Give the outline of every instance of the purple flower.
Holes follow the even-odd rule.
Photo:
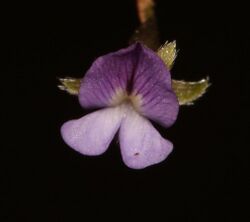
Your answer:
[[[173,146],[171,142],[163,138],[150,122],[149,119],[154,121],[167,128],[171,126],[176,120],[179,108],[179,106],[176,96],[171,87],[171,78],[170,73],[161,59],[151,50],[138,43],[129,47],[100,57],[95,61],[87,72],[81,83],[79,95],[79,102],[83,108],[102,108],[77,120],[72,120],[64,123],[61,129],[61,133],[64,140],[68,145],[77,151],[85,155],[99,155],[105,152],[117,132],[119,133],[119,140],[123,161],[128,167],[136,169],[141,169],[151,165],[156,164],[164,160],[172,150]]]

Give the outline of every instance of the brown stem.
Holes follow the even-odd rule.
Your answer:
[[[139,21],[140,21],[142,25],[143,24],[152,16],[153,16],[154,12],[153,8],[154,6],[154,0],[136,0],[137,10]]]
[[[131,44],[135,42],[140,42],[142,43],[153,50],[157,50],[158,49],[160,45],[159,40],[157,23],[154,11],[154,0],[136,0],[138,18],[141,24],[140,24],[138,28],[134,33],[129,42]]]

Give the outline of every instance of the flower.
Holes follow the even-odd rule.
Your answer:
[[[179,106],[176,96],[171,87],[171,78],[170,73],[165,64],[156,53],[139,43],[135,43],[127,48],[99,57],[92,65],[81,82],[79,94],[78,96],[80,104],[83,108],[99,108],[100,110],[95,111],[79,119],[69,121],[63,124],[61,131],[62,136],[65,142],[71,147],[82,154],[91,156],[103,154],[108,148],[116,133],[119,132],[119,140],[122,158],[125,164],[129,167],[135,169],[141,169],[165,160],[172,150],[173,146],[171,142],[162,137],[149,120],[152,120],[167,128],[171,126],[176,120],[179,108]]]

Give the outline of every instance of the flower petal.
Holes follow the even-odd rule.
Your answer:
[[[112,99],[118,91],[122,91],[126,92],[127,86],[130,79],[132,75],[138,59],[137,45],[135,44],[125,49],[122,49],[116,52],[105,55],[100,57],[95,61],[87,72],[81,83],[79,94],[79,101],[83,108],[94,108],[105,107],[110,105]]]
[[[123,115],[123,113],[119,106],[115,108],[109,108],[103,109],[99,111],[94,112],[76,120],[72,120],[64,123],[61,129],[61,133],[64,140],[68,145],[77,151],[83,154],[88,155],[100,155],[106,151],[113,138],[120,126]]]
[[[148,48],[147,48],[140,44],[137,45],[139,52],[136,70],[135,70],[133,78],[133,92],[136,93],[145,94],[149,92],[151,88],[155,86],[156,84],[160,84],[164,86],[167,90],[171,90],[171,76],[169,71],[166,66],[162,60],[155,52]]]
[[[87,72],[81,83],[79,94],[79,103],[85,108],[97,108],[117,105],[123,102],[127,95],[132,96],[136,102],[135,106],[139,107],[139,111],[145,116],[161,124],[166,127],[168,127],[174,123],[177,117],[179,105],[176,97],[171,87],[171,78],[170,73],[165,64],[156,53],[139,43],[137,43],[127,48],[98,58]]]
[[[148,120],[141,116],[135,111],[132,109],[130,109],[123,120],[121,126],[119,134],[119,139],[121,148],[121,152],[124,163],[129,167],[135,169],[141,169],[151,165],[156,164],[164,160],[169,154],[172,150],[173,146],[171,142],[163,138],[159,133]]]
[[[138,62],[137,69],[134,79],[133,84],[133,95],[140,95],[141,100],[140,109],[143,115],[157,122],[166,127],[171,126],[175,121],[177,117],[179,106],[177,98],[172,90],[171,83],[171,78],[170,73],[166,66],[160,58],[151,50],[147,48],[143,47],[141,49],[140,58]]]
[[[172,91],[168,90],[163,86],[160,83],[159,85],[155,85],[150,91],[150,92],[141,99],[141,108],[140,110],[143,115],[148,118],[164,126],[165,127],[169,127],[176,121],[179,109],[179,104],[176,96]]]

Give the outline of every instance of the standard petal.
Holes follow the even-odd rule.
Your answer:
[[[150,91],[150,92],[145,95],[141,97],[141,104],[140,108],[141,114],[150,119],[164,126],[165,127],[169,127],[176,121],[179,109],[179,104],[176,95],[170,90],[166,90],[165,87],[160,84],[156,84]]]
[[[81,105],[85,108],[93,108],[104,107],[109,106],[112,102],[113,96],[114,98],[117,93],[121,94],[122,93],[126,94],[128,85],[137,63],[139,50],[137,43],[127,48],[120,50],[116,52],[105,55],[100,57],[93,63],[91,67],[87,72],[81,84],[79,94],[79,101]]]
[[[139,43],[137,43],[127,48],[98,58],[93,64],[84,77],[80,86],[79,97],[80,104],[85,108],[96,108],[116,105],[120,104],[129,96],[140,102],[135,104],[143,115],[157,122],[166,127],[168,127],[175,122],[178,112],[179,105],[176,97],[171,87],[171,78],[170,73],[166,66],[156,53]]]
[[[61,128],[61,134],[65,142],[71,147],[77,151],[85,155],[100,155],[106,151],[113,138],[120,126],[123,115],[122,111],[119,106],[115,108],[108,108],[97,111],[87,115],[79,119],[69,121],[63,124]]]
[[[159,133],[148,120],[141,116],[136,112],[134,110],[130,109],[123,120],[120,129],[119,134],[119,138],[121,150],[122,157],[125,164],[129,167],[135,169],[141,169],[151,165],[156,164],[164,160],[169,154],[172,150],[173,146],[171,142],[163,138]]]
[[[138,93],[143,95],[149,92],[151,88],[160,83],[167,89],[165,90],[171,90],[171,76],[169,71],[166,66],[162,60],[155,52],[148,48],[140,44],[136,44],[139,52],[137,64],[136,68],[133,74],[134,75],[132,80],[133,84],[133,91],[134,93]]]
[[[157,122],[166,127],[171,126],[175,121],[177,117],[179,106],[176,96],[172,90],[171,83],[171,78],[170,73],[166,66],[160,58],[151,50],[145,47],[141,47],[141,52],[139,58],[136,72],[133,81],[133,95],[139,95],[141,99],[140,110],[143,115]]]

